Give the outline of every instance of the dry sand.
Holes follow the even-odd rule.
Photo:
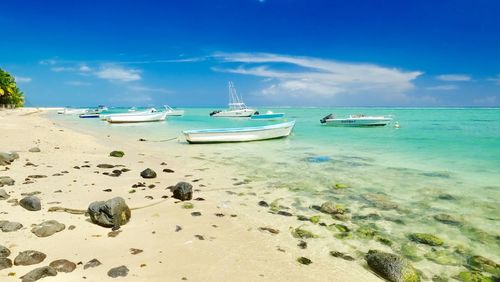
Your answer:
[[[234,178],[242,178],[232,167],[212,166],[205,161],[193,158],[191,150],[177,151],[166,149],[160,151],[143,142],[111,136],[93,136],[62,127],[45,117],[44,109],[0,110],[0,152],[17,151],[20,157],[7,167],[0,165],[0,176],[10,176],[16,181],[15,185],[2,187],[14,200],[24,198],[21,194],[39,191],[42,207],[41,211],[30,211],[4,200],[0,201],[0,220],[19,221],[24,227],[16,232],[0,232],[0,244],[9,248],[12,253],[9,257],[12,261],[19,252],[30,249],[40,251],[48,255],[42,263],[28,266],[14,266],[0,271],[0,281],[18,281],[21,276],[35,268],[45,266],[56,259],[66,259],[79,264],[73,272],[45,278],[41,281],[181,281],[186,279],[190,281],[381,281],[367,269],[362,260],[348,261],[330,256],[328,247],[315,247],[313,239],[306,239],[309,247],[304,250],[297,247],[298,239],[292,237],[288,227],[298,225],[296,217],[286,217],[268,213],[266,208],[258,207],[259,196],[249,193],[242,198],[226,191],[240,193],[245,186],[233,186]],[[48,212],[48,207],[57,206],[85,210],[91,202],[110,199],[117,196],[123,197],[131,208],[154,205],[132,211],[131,221],[123,226],[116,237],[107,237],[111,229],[92,224],[86,216],[59,212]],[[190,182],[195,189],[194,198],[203,197],[204,201],[192,200],[193,209],[183,209],[183,203],[173,198],[167,187],[180,181]],[[40,238],[31,233],[31,225],[54,219],[66,225],[66,229],[48,237]],[[114,169],[100,169],[95,166],[102,163],[124,166],[130,170],[117,177],[102,175]],[[129,272],[126,277],[112,278],[107,275],[108,269],[123,265],[128,266]],[[139,172],[149,167],[159,174],[156,179],[142,179]],[[139,182],[154,184],[154,188],[137,188],[135,193],[129,193],[132,185]],[[103,265],[83,270],[83,265],[96,257]],[[23,184],[28,175],[47,175],[47,178],[36,179],[30,184]],[[126,155],[122,158],[109,157],[111,150],[122,150]],[[296,259],[302,256],[312,259],[311,265],[300,265]],[[272,227],[280,230],[279,234],[260,231],[258,227]],[[39,147],[42,152],[34,153],[27,151],[33,147]],[[131,254],[130,248],[144,250],[136,255]],[[174,173],[161,172],[165,168],[173,169]],[[333,246],[342,251],[342,242]],[[191,212],[201,212],[202,216],[192,216]],[[37,166],[25,166],[28,161]],[[52,176],[68,170],[60,176]],[[177,225],[183,229],[176,232]],[[203,240],[194,235],[202,235]],[[76,228],[69,230],[71,224]]]

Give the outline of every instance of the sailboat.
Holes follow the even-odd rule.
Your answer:
[[[233,82],[229,81],[229,105],[228,103],[229,109],[227,110],[221,110],[213,111],[209,116],[216,117],[249,117],[256,112],[256,110],[248,108],[243,101],[242,97],[238,96],[235,88]]]

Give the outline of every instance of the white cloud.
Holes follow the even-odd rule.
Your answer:
[[[116,66],[112,65],[113,66],[107,66],[101,67],[101,69],[95,73],[99,78],[115,81],[122,81],[127,82],[141,80],[140,70],[134,69],[127,69],[120,66]]]
[[[89,72],[93,70],[88,66],[86,64],[82,64],[79,68],[79,71],[82,72]]]
[[[130,85],[129,90],[139,92],[148,92],[165,93],[172,93],[172,91],[164,88],[155,88],[143,86],[139,86],[135,85],[137,86],[131,86]]]
[[[18,83],[30,83],[32,80],[32,78],[28,77],[15,76],[15,81]]]
[[[64,72],[69,71],[67,72],[73,71],[77,70],[76,69],[72,67],[63,67],[59,66],[57,67],[53,67],[50,69],[54,72]]]
[[[496,75],[498,76],[492,78],[488,78],[489,81],[492,81],[496,83],[496,84],[500,84],[500,74]]]
[[[440,85],[428,87],[425,89],[429,90],[446,91],[454,90],[458,89],[458,86],[453,84],[447,84],[443,85]]]
[[[472,78],[468,75],[464,74],[442,74],[444,75],[439,75],[436,77],[438,80],[445,81],[470,81],[471,79]]]
[[[92,84],[88,82],[76,81],[69,81],[65,82],[66,85],[75,86],[88,86],[92,85]]]
[[[372,64],[348,63],[309,57],[302,57],[265,53],[217,53],[213,56],[224,63],[240,63],[238,67],[214,67],[213,71],[225,72],[264,77],[272,80],[271,85],[262,90],[263,94],[271,95],[282,94],[293,96],[311,95],[332,97],[338,94],[353,94],[374,91],[399,94],[414,88],[413,81],[423,73],[419,71],[403,71],[393,68],[384,67]],[[288,70],[284,70],[283,66],[289,66]]]
[[[57,61],[52,59],[48,59],[46,60],[41,60],[40,59],[39,64],[44,65],[54,65],[58,62]]]

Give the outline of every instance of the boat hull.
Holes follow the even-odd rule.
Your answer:
[[[164,121],[166,118],[166,113],[162,112],[160,113],[147,114],[131,115],[120,115],[108,117],[107,120],[110,123],[134,123],[153,122]]]
[[[343,119],[329,119],[325,120],[325,125],[329,126],[344,127],[376,127],[385,126],[391,122],[393,118],[347,118]]]
[[[283,113],[274,113],[272,114],[265,114],[253,115],[249,118],[252,120],[276,120],[283,119],[285,114]]]
[[[171,111],[166,111],[168,117],[169,116],[183,116],[184,114],[184,110],[169,110]]]
[[[188,143],[213,143],[236,142],[244,142],[266,140],[286,137],[290,135],[295,125],[295,121],[268,126],[240,128],[216,129],[196,130],[184,131],[183,133],[185,136]]]
[[[249,117],[253,115],[256,111],[252,109],[243,109],[239,110],[228,110],[216,112],[212,115],[210,116],[215,117]]]
[[[100,119],[102,120],[106,120],[110,117],[119,116],[129,116],[140,115],[144,115],[154,113],[154,110],[152,109],[148,109],[150,110],[131,112],[124,113],[120,113],[108,114],[100,115]]]

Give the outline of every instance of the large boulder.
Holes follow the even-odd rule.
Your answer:
[[[11,259],[4,257],[0,257],[0,270],[12,267],[13,264],[12,263]]]
[[[4,257],[8,257],[11,253],[9,249],[7,247],[0,245],[0,258]]]
[[[22,282],[33,282],[45,277],[50,276],[55,276],[57,275],[57,271],[52,267],[48,266],[44,266],[44,267],[37,268],[27,273],[23,276],[21,276]]]
[[[192,189],[192,185],[186,182],[179,182],[172,188],[173,196],[173,197],[182,201],[191,200],[192,198],[193,191]]]
[[[18,222],[14,222],[2,220],[1,222],[0,220],[0,230],[3,232],[11,232],[16,231],[22,228],[23,226],[22,224]]]
[[[415,282],[420,281],[419,275],[410,263],[403,258],[397,255],[376,250],[370,250],[365,257],[369,267],[379,275],[388,280],[394,282]]]
[[[57,272],[64,272],[66,273],[71,272],[76,269],[76,264],[68,260],[64,259],[60,259],[58,260],[52,261],[49,265],[49,266],[54,268]]]
[[[11,164],[14,160],[19,158],[19,156],[17,153],[13,152],[0,152],[0,165],[4,165],[3,166]]]
[[[149,179],[152,178],[156,178],[157,175],[155,171],[149,168],[148,168],[143,171],[142,171],[140,175],[141,175],[141,177]]]
[[[11,177],[7,176],[1,176],[0,179],[0,187],[4,186],[5,185],[11,186],[15,184],[14,178],[13,180]]]
[[[38,237],[47,237],[53,235],[54,233],[59,232],[65,229],[65,225],[55,220],[50,220],[42,222],[42,223],[35,226],[30,231]]]
[[[30,265],[37,264],[43,261],[46,257],[47,256],[43,253],[38,251],[32,250],[28,250],[19,253],[14,260],[14,264],[17,265]]]
[[[131,212],[124,199],[120,197],[116,197],[106,201],[97,201],[90,204],[88,208],[88,213],[93,223],[97,224],[104,227],[113,227],[118,228],[122,225],[126,224],[130,220]]]
[[[30,211],[36,211],[41,210],[41,203],[39,198],[35,196],[27,196],[20,200],[19,204],[24,208]]]

